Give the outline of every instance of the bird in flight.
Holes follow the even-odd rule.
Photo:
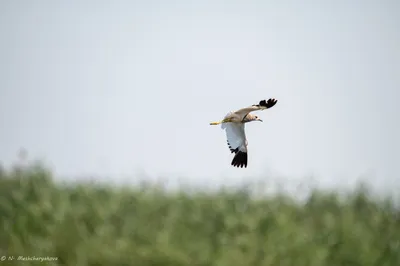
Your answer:
[[[226,131],[227,142],[231,153],[236,153],[231,163],[232,166],[236,167],[247,168],[248,158],[247,141],[244,128],[246,123],[254,121],[258,121],[263,122],[259,117],[249,113],[255,111],[268,109],[272,107],[277,103],[276,99],[271,98],[267,100],[261,100],[259,104],[255,104],[245,108],[240,109],[234,112],[230,112],[226,115],[222,121],[215,122],[211,122],[210,125],[217,125],[221,124],[221,128]]]

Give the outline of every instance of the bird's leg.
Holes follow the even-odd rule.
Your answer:
[[[233,118],[226,118],[222,120],[221,123],[227,123],[232,122]]]
[[[232,118],[226,118],[221,121],[215,122],[211,122],[210,125],[219,125],[219,124],[231,122]]]

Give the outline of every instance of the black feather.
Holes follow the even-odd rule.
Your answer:
[[[231,165],[235,167],[239,167],[243,168],[244,166],[246,169],[248,160],[248,156],[247,152],[238,151],[234,157],[231,163]]]
[[[231,153],[235,153],[235,155],[238,151],[238,148],[234,149],[232,148],[228,140],[227,142],[228,146],[231,152]]]
[[[272,98],[271,98],[269,99],[267,100],[269,101],[264,100],[260,101],[259,106],[263,106],[267,108],[267,109],[273,107],[277,102],[277,100]]]

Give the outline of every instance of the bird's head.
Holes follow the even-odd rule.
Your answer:
[[[258,116],[254,115],[248,114],[244,120],[245,124],[247,122],[258,121],[263,122],[263,120],[261,120]]]
[[[263,122],[263,120],[259,118],[259,117],[255,115],[253,118],[253,121],[258,121]]]

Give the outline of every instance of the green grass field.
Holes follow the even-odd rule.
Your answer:
[[[400,212],[394,208],[391,201],[375,202],[363,191],[355,192],[342,199],[332,193],[314,191],[305,203],[297,203],[289,197],[281,195],[266,199],[253,199],[246,190],[190,193],[178,192],[170,193],[156,187],[125,187],[119,188],[103,185],[90,184],[60,185],[54,181],[51,173],[40,167],[32,166],[23,170],[13,169],[2,170],[0,174],[0,221],[1,225],[0,240],[0,256],[7,256],[5,261],[0,261],[0,265],[93,265],[176,266],[191,265],[236,266],[269,265],[318,266],[323,265],[400,266]],[[58,257],[56,261],[20,261],[17,256]],[[8,256],[14,256],[14,260],[8,260]]]

